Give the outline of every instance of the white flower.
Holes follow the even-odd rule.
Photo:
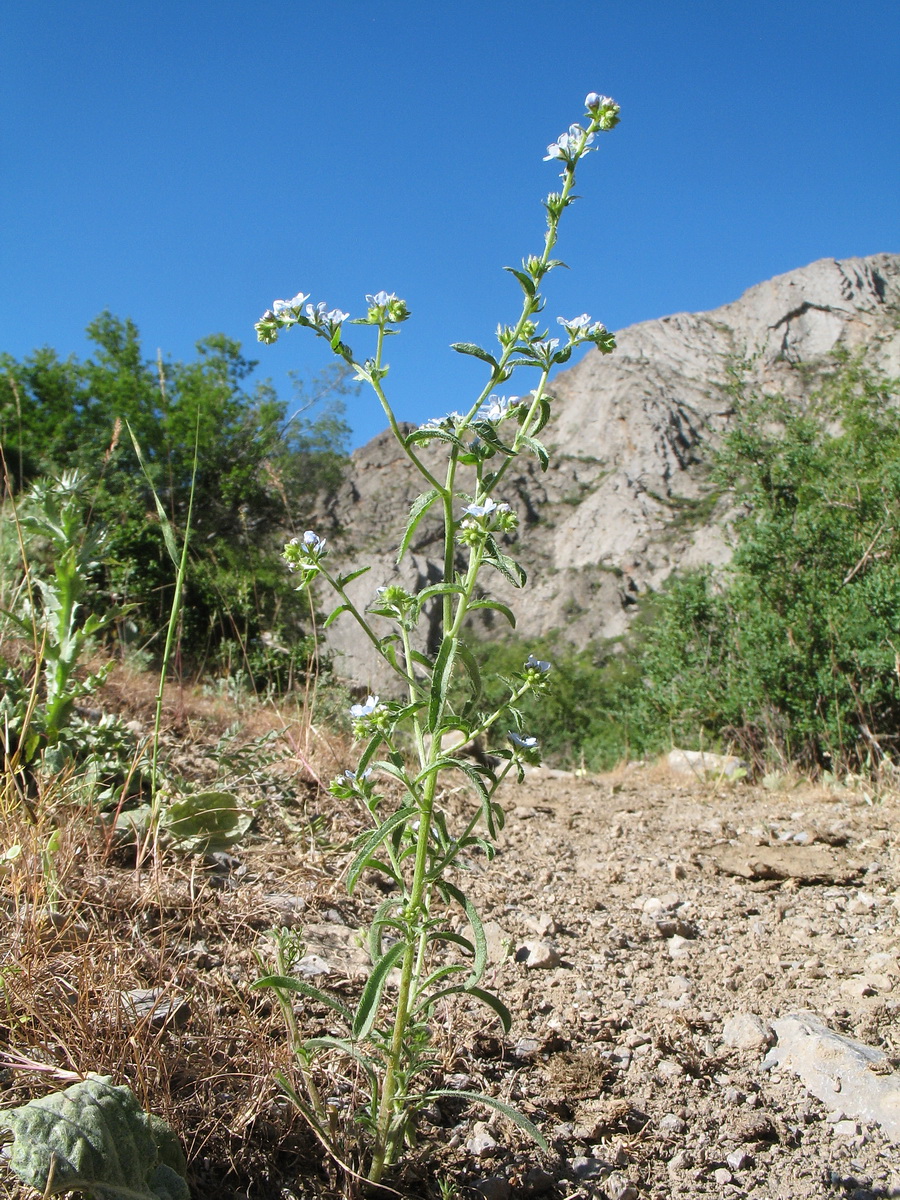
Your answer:
[[[592,110],[617,107],[615,101],[610,97],[592,92],[585,97],[585,109]]]
[[[290,300],[275,300],[272,306],[272,310],[275,315],[281,314],[284,310],[299,309],[310,295],[299,292],[295,297]]]
[[[396,301],[397,297],[395,293],[388,293],[382,290],[372,295],[366,295],[366,301],[370,306],[385,307],[392,301]]]
[[[585,313],[577,317],[570,319],[558,317],[556,321],[570,332],[576,332],[586,329],[591,323],[591,317]]]
[[[442,430],[454,432],[458,426],[464,423],[465,419],[465,415],[456,411],[452,411],[444,416],[430,419],[420,426],[419,428],[426,431],[433,430]]]
[[[379,702],[379,696],[368,695],[364,704],[355,704],[350,707],[350,715],[355,718],[364,718],[370,716],[375,710]]]
[[[560,135],[556,142],[547,147],[548,152],[543,161],[549,161],[553,159],[560,159],[570,162],[578,151],[583,141],[584,151],[594,140],[594,133],[588,133],[584,136],[586,131],[578,124],[572,124],[567,132]]]
[[[525,749],[531,749],[537,747],[537,741],[536,737],[519,735],[518,733],[511,731],[507,735],[509,741],[518,748]]]
[[[478,411],[474,419],[494,423],[499,422],[505,418],[511,408],[519,402],[519,396],[506,397],[491,395]]]
[[[312,554],[319,554],[325,545],[326,539],[319,538],[312,530],[306,530],[303,536],[303,544]],[[291,540],[296,544],[296,539]]]
[[[547,673],[551,667],[551,662],[544,660],[539,660],[533,655],[530,654],[525,664],[526,669],[538,670],[542,673]]]
[[[340,324],[348,318],[349,314],[336,308],[326,313],[325,317],[328,322],[334,325]]]
[[[498,508],[497,503],[488,497],[484,504],[480,505],[473,503],[463,509],[463,512],[474,517],[483,517],[488,515]]]

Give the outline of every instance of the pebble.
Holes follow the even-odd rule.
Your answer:
[[[728,1018],[724,1024],[721,1037],[724,1044],[738,1049],[749,1050],[757,1050],[766,1049],[772,1045],[775,1039],[771,1026],[756,1014],[742,1013]]]
[[[520,1060],[523,1060],[531,1058],[540,1051],[542,1043],[537,1039],[529,1037],[522,1037],[517,1042],[512,1052],[514,1057]]]
[[[684,1075],[684,1068],[676,1060],[664,1059],[657,1064],[656,1070],[657,1076],[663,1079],[672,1079],[679,1078]]]
[[[481,1123],[476,1123],[473,1134],[466,1144],[466,1150],[475,1157],[487,1157],[499,1146],[497,1142]]]
[[[732,1182],[733,1176],[731,1172],[726,1168],[718,1168],[713,1173],[713,1178],[717,1185],[721,1187]]]
[[[857,1137],[860,1133],[860,1126],[857,1122],[850,1120],[842,1120],[834,1123],[833,1128],[835,1134],[844,1137]]]
[[[603,1182],[603,1190],[609,1200],[637,1200],[639,1194],[636,1184],[614,1172]]]
[[[670,957],[674,959],[684,956],[691,950],[691,940],[677,933],[667,939],[667,947]]]
[[[534,1167],[527,1172],[522,1183],[523,1190],[526,1195],[539,1195],[551,1191],[555,1185],[553,1176],[540,1167]]]
[[[726,1160],[727,1166],[733,1173],[749,1167],[753,1166],[753,1158],[743,1150],[736,1150],[727,1155]]]
[[[523,962],[527,969],[548,969],[557,966],[560,961],[560,955],[558,951],[551,943],[541,940],[527,941],[517,950],[515,957],[516,961]]]
[[[511,1193],[511,1187],[509,1182],[504,1176],[494,1175],[477,1181],[474,1186],[485,1200],[507,1200]]]
[[[579,1156],[571,1159],[571,1170],[577,1179],[585,1179],[596,1178],[602,1175],[609,1168],[603,1160],[593,1157]]]
[[[672,996],[679,997],[690,992],[692,985],[689,979],[682,975],[675,975],[668,978],[667,986],[668,990]]]
[[[679,1135],[685,1132],[687,1126],[685,1121],[674,1113],[667,1113],[662,1117],[658,1123],[658,1129],[663,1133],[670,1135]]]
[[[319,976],[331,974],[333,969],[330,963],[318,954],[306,954],[293,964],[293,971],[296,975],[306,978],[314,978]]]
[[[134,989],[120,993],[120,1001],[125,1011],[135,1023],[148,1021],[151,1028],[160,1029],[170,1024],[179,1027],[185,1025],[191,1014],[191,1006],[185,997],[172,997],[166,998],[163,989]]]

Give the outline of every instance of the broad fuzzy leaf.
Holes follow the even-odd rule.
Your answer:
[[[161,1120],[143,1112],[129,1087],[111,1085],[110,1077],[90,1076],[84,1081],[0,1114],[0,1125],[13,1131],[14,1139],[9,1160],[10,1168],[29,1185],[47,1196],[78,1190],[102,1200],[189,1200],[190,1194],[184,1176],[184,1157],[173,1131]]]
[[[206,791],[186,796],[169,804],[163,816],[163,823],[180,848],[193,852],[212,852],[226,850],[244,836],[253,821],[253,814],[243,809],[234,794],[220,791]]]

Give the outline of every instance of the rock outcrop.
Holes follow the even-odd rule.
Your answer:
[[[511,551],[529,573],[527,588],[517,592],[498,574],[490,580],[491,594],[515,606],[522,636],[543,635],[557,629],[574,644],[621,636],[644,593],[659,587],[674,569],[728,560],[722,510],[711,502],[706,466],[709,446],[715,444],[733,416],[735,380],[748,389],[799,397],[811,388],[834,350],[867,348],[872,361],[890,374],[900,374],[900,255],[880,254],[864,258],[820,261],[752,287],[734,302],[707,313],[673,315],[622,329],[614,355],[593,351],[553,380],[554,416],[543,437],[554,448],[550,468],[543,474],[536,460],[522,456],[510,471],[502,495],[520,514],[520,541]],[[413,557],[401,576],[394,563],[395,549],[421,481],[387,432],[354,453],[340,490],[322,501],[320,528],[330,526],[335,558],[342,568],[370,563],[373,568],[351,586],[353,597],[364,606],[381,584],[401,581],[416,587],[439,576],[437,525],[423,523],[413,544]],[[338,653],[338,673],[378,688],[388,683],[352,620],[344,616],[329,629],[330,646]]]

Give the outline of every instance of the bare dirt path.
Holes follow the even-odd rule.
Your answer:
[[[887,1074],[900,1058],[900,986],[895,803],[838,790],[773,792],[739,783],[724,788],[637,768],[609,779],[587,780],[535,776],[508,798],[511,803],[500,854],[475,884],[495,953],[510,952],[492,980],[515,1016],[504,1070],[508,1095],[541,1121],[559,1157],[547,1170],[560,1194],[627,1200],[640,1196],[857,1197],[900,1195],[896,1150],[880,1127],[843,1108],[840,1079],[827,1103],[810,1095],[790,1066],[762,1067],[774,1036],[770,1022],[797,1012],[813,1012],[832,1030],[860,1040],[888,1055],[874,1073]],[[496,1198],[545,1183],[539,1171],[517,1177],[500,1146],[483,1150],[468,1136],[472,1180]]]

